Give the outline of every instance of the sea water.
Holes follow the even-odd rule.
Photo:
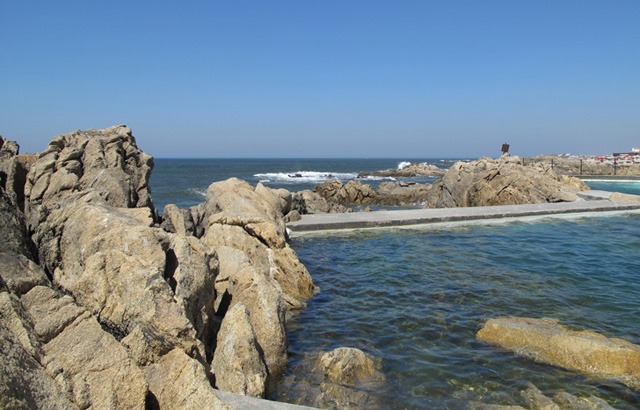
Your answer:
[[[551,219],[491,224],[461,224],[418,229],[368,231],[293,238],[291,244],[321,290],[288,325],[290,362],[271,399],[311,404],[308,369],[318,353],[342,346],[357,347],[379,360],[386,382],[372,393],[381,408],[465,408],[471,400],[494,404],[520,404],[519,392],[531,382],[549,396],[563,390],[579,396],[596,395],[623,409],[640,408],[640,395],[618,383],[584,375],[543,364],[477,341],[474,335],[488,319],[499,316],[552,317],[573,328],[594,330],[610,337],[618,337],[640,345],[640,215],[623,215],[603,217]],[[330,179],[357,179],[359,172],[395,168],[403,160],[383,159],[355,160],[312,160],[158,159],[150,182],[155,204],[160,210],[170,202],[185,207],[203,202],[208,184],[231,177],[295,191],[308,188]],[[615,182],[587,183],[597,189],[619,190]],[[640,183],[626,182],[625,192],[640,194]],[[412,160],[450,166],[451,160]],[[363,182],[379,183],[380,179],[363,178]],[[421,178],[419,182],[432,182],[436,178]]]
[[[553,219],[490,225],[485,224],[440,226],[432,228],[356,232],[294,239],[292,245],[321,290],[289,325],[290,360],[285,377],[273,397],[282,400],[313,404],[304,392],[315,352],[328,351],[341,346],[356,347],[381,361],[387,383],[371,394],[377,397],[381,408],[465,408],[471,400],[492,404],[521,404],[519,392],[532,383],[550,396],[563,390],[578,396],[594,395],[607,400],[617,408],[640,408],[640,395],[620,384],[533,362],[529,359],[477,341],[476,333],[488,319],[500,316],[551,317],[575,329],[589,329],[640,345],[640,215],[586,218]]]

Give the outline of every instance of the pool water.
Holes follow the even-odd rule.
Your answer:
[[[464,408],[472,401],[494,404],[521,404],[520,392],[531,382],[549,396],[563,390],[578,396],[597,395],[618,409],[640,408],[640,394],[620,384],[583,375],[533,361],[477,341],[475,334],[488,319],[499,316],[551,317],[577,329],[590,329],[640,345],[640,215],[618,215],[604,217],[552,219],[494,224],[451,225],[420,229],[366,231],[294,238],[292,245],[322,291],[289,324],[290,363],[282,380],[272,396],[278,400],[310,404],[308,396],[298,393],[311,383],[308,371],[314,352],[327,351],[342,346],[356,347],[381,361],[386,382],[372,393],[379,408]]]

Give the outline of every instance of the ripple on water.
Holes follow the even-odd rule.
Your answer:
[[[504,315],[535,317],[553,317],[570,326],[591,329],[640,344],[640,283],[637,279],[640,271],[640,217],[617,216],[600,218],[580,219],[398,231],[371,231],[333,237],[307,237],[295,240],[292,244],[322,290],[289,325],[291,363],[283,380],[274,393],[274,398],[291,401],[310,400],[295,392],[305,378],[305,363],[316,352],[343,346],[357,347],[382,360],[387,384],[378,394],[383,408],[458,408],[473,400],[496,404],[518,404],[520,390],[530,381],[550,396],[561,389],[579,395],[595,395],[605,399],[618,408],[636,408],[640,406],[640,395],[616,383],[595,379],[536,362],[475,341],[475,333],[488,318]]]

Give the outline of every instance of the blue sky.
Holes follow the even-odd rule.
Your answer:
[[[597,154],[624,151],[640,144],[640,0],[524,0],[378,1],[374,0],[220,1],[70,1],[0,0],[0,135],[19,141],[23,152],[40,152],[55,135],[75,130],[129,124],[141,148],[158,157],[452,157],[496,156],[503,141],[511,144],[511,153],[526,156],[547,153]]]

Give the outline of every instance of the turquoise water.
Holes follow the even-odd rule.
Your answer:
[[[640,180],[624,180],[620,181],[602,180],[586,180],[584,181],[591,189],[598,190],[605,190],[618,192],[637,195],[640,195]]]
[[[529,381],[550,395],[562,390],[581,396],[593,394],[607,400],[617,408],[640,408],[640,394],[614,382],[603,381],[532,361],[476,341],[475,334],[486,320],[498,316],[551,317],[576,328],[593,330],[640,345],[640,216],[617,216],[488,225],[450,226],[424,230],[370,231],[332,236],[295,238],[292,244],[321,291],[289,326],[291,360],[285,378],[273,397],[297,403],[296,392],[308,383],[308,354],[344,346],[357,347],[380,359],[387,381],[381,390],[373,392],[382,408],[463,408],[472,400],[495,404],[520,404],[519,393]]]

